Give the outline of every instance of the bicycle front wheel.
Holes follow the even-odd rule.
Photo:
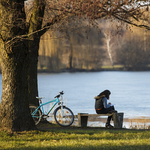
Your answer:
[[[72,111],[68,108],[65,106],[61,106],[63,107],[59,106],[61,107],[56,108],[54,112],[54,117],[56,122],[61,126],[65,127],[69,126],[73,123],[74,119],[74,115]]]
[[[36,111],[37,107],[35,106],[29,106],[30,112],[31,115],[35,123],[36,126],[40,121],[42,116],[41,114],[41,111],[39,109],[37,110]]]

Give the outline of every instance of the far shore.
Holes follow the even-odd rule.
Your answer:
[[[57,71],[51,71],[47,69],[38,69],[38,73],[58,73],[71,72],[69,73],[78,72],[93,72],[108,71],[150,71],[150,67],[147,67],[142,69],[140,68],[141,69],[136,69],[136,70],[131,68],[125,69],[125,68],[121,66],[122,67],[118,67],[117,65],[115,66],[104,66],[98,69],[85,69],[73,68],[71,69],[67,68],[61,69]]]
[[[102,67],[97,69],[95,68],[91,69],[87,69],[73,68],[69,69],[71,68],[64,68],[57,70],[52,70],[45,68],[38,68],[37,72],[40,73],[58,73],[71,72],[69,73],[76,72],[93,72],[108,71],[150,71],[150,65],[146,66],[142,68],[138,68],[138,66],[136,69],[129,67],[130,68],[126,68],[122,65],[115,65],[113,66],[110,65],[106,66],[100,66]],[[0,75],[1,73],[1,68],[0,70]]]

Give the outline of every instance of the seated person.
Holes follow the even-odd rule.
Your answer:
[[[97,114],[103,114],[112,113],[116,113],[114,106],[111,106],[111,103],[107,104],[107,100],[109,100],[109,97],[111,93],[109,90],[106,90],[102,92],[97,96],[93,98],[95,98],[95,109]],[[113,128],[113,127],[110,123],[110,122],[112,118],[112,116],[108,116],[107,122],[106,123],[106,127],[109,128]]]

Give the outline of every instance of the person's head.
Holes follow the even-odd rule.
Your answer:
[[[111,93],[109,90],[105,90],[98,95],[100,96],[104,95],[108,100]]]

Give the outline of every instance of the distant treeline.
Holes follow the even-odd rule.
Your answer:
[[[39,56],[38,69],[41,71],[58,72],[66,70],[72,70],[87,71],[92,70],[94,71],[99,70],[103,70],[102,66],[106,66],[105,70],[109,69],[132,70],[149,70],[150,58],[150,31],[143,29],[134,27],[130,27],[129,26],[127,30],[125,25],[119,29],[117,29],[117,22],[112,23],[109,21],[101,21],[97,28],[93,27],[87,28],[89,27],[74,28],[68,27],[64,30],[59,32],[47,32],[41,39],[40,45]],[[116,64],[122,67],[115,68]]]
[[[49,31],[42,37],[41,37],[39,53],[38,70],[41,71],[51,72],[74,71],[88,71],[111,70],[136,70],[134,71],[143,70],[150,70],[150,31],[144,29],[133,27],[127,26],[124,24],[119,26],[117,21],[103,20],[104,21],[98,22],[98,26],[88,26],[85,22],[78,26],[76,21],[68,23],[68,26],[62,27],[61,26],[60,31],[55,32]]]

